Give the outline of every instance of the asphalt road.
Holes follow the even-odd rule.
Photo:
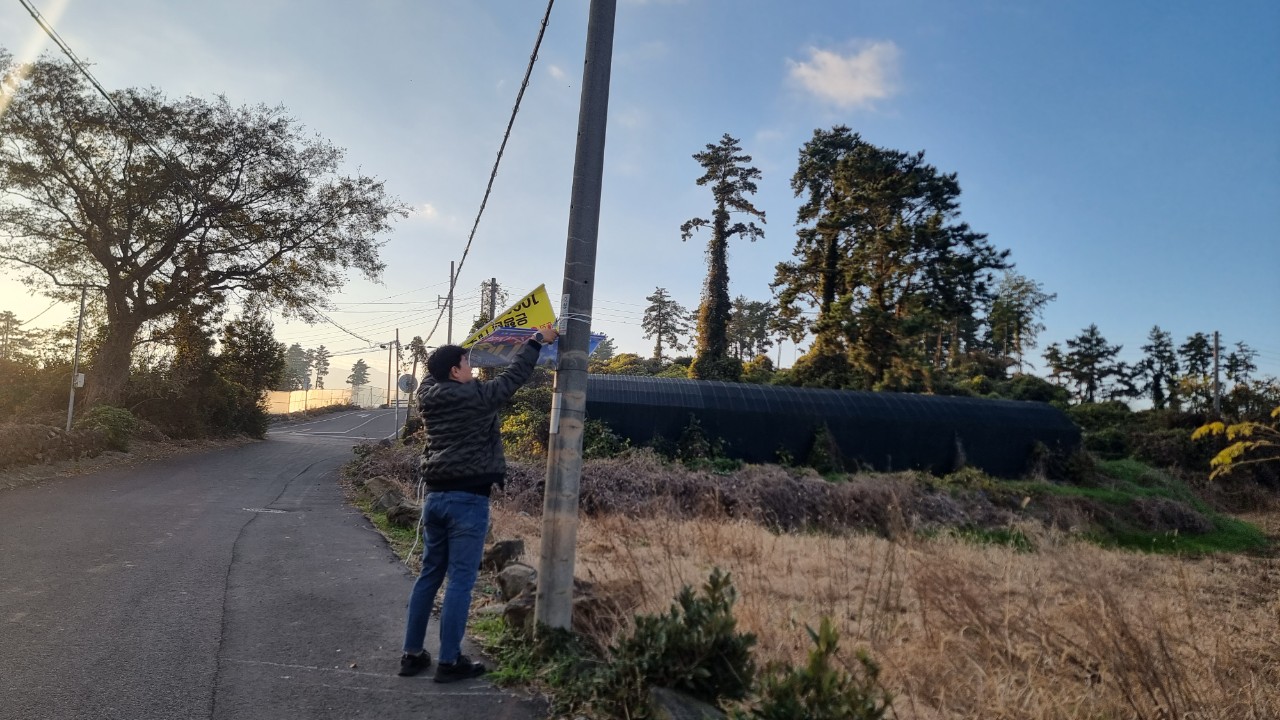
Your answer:
[[[266,442],[0,491],[0,720],[71,720],[364,718],[525,720],[542,716],[541,707],[477,680],[439,686],[430,677],[396,678],[406,602],[413,578],[360,513],[344,502],[336,475],[355,438],[382,438],[395,432],[391,410],[347,413],[274,430]],[[436,651],[433,624],[427,648]]]

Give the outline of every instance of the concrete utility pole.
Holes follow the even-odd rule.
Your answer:
[[[493,321],[496,317],[496,299],[497,285],[496,278],[491,278],[489,285],[489,316],[488,320]]]
[[[393,427],[399,428],[398,411],[399,396],[398,379],[401,368],[401,358],[400,347],[399,330],[397,327],[395,338],[395,349],[396,357],[395,370],[396,372],[394,378],[390,372],[388,375],[388,385],[394,388],[394,423]],[[393,439],[396,433],[393,432]]]
[[[392,376],[392,355],[394,351],[394,345],[391,343],[387,343],[388,355],[387,382],[388,382],[387,391],[387,402],[388,406],[392,406],[392,389],[394,384]]]
[[[455,262],[451,261],[450,270],[449,290],[447,295],[443,297],[437,295],[437,308],[446,307],[448,311],[447,340],[447,344],[452,344],[453,312],[453,307],[455,276]]]
[[[66,432],[70,432],[72,428],[74,409],[75,394],[79,373],[78,368],[82,336],[84,312],[87,292],[87,286],[82,286],[82,292],[74,353],[73,366],[70,384],[69,400],[67,413]]]
[[[536,623],[563,629],[571,628],[573,580],[582,458],[581,454],[586,395],[589,342],[606,131],[616,0],[592,0],[590,5],[577,142],[561,302],[559,351],[552,406],[540,560],[535,610]]]
[[[1213,380],[1214,412],[1215,416],[1221,417],[1221,388],[1219,374],[1220,340],[1219,331],[1214,331],[1213,340]]]

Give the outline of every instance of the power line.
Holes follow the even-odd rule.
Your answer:
[[[165,152],[161,151],[121,108],[53,27],[28,0],[18,0],[40,27],[124,122],[129,126],[143,143],[170,171],[174,173],[197,207],[201,200],[188,179],[184,168]],[[345,329],[312,306],[308,304],[323,319],[346,333],[366,342],[370,341]],[[322,229],[349,205],[349,200],[338,209],[333,218],[321,225]],[[234,238],[235,234],[227,225],[222,225],[222,229]]]
[[[489,198],[507,144],[526,89],[528,85],[549,20],[555,0],[549,0],[542,19],[535,43],[502,140],[478,212],[456,271],[450,279],[450,298],[456,288],[456,279],[464,265]],[[442,307],[430,332],[426,337],[431,337],[437,330],[446,309]]]
[[[35,316],[28,320],[17,324],[17,328],[23,326],[33,322],[46,313],[56,305],[60,302],[56,300],[47,307]]]

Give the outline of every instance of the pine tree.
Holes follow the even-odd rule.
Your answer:
[[[959,218],[959,185],[955,174],[944,174],[924,161],[924,152],[909,153],[873,146],[842,125],[827,131],[815,131],[814,138],[801,149],[799,169],[792,179],[794,193],[807,196],[796,217],[800,226],[792,262],[778,264],[772,286],[778,294],[780,321],[813,333],[814,342],[807,356],[797,363],[792,375],[803,384],[843,387],[906,389],[928,386],[932,370],[957,366],[962,355],[978,344],[979,310],[991,303],[995,271],[1009,268],[1006,251],[999,251]],[[819,310],[813,322],[802,318],[805,306]]]
[[[275,340],[271,323],[259,314],[248,314],[227,324],[223,330],[219,360],[219,371],[224,377],[245,387],[255,394],[279,384],[285,369],[285,346]]]
[[[324,345],[321,345],[312,352],[312,360],[315,377],[315,385],[316,389],[324,389],[324,379],[329,373],[331,354]]]
[[[765,213],[754,206],[746,197],[757,192],[756,182],[761,176],[760,171],[751,165],[751,156],[743,154],[737,140],[726,133],[716,145],[708,144],[705,151],[693,156],[706,172],[696,181],[699,186],[711,185],[715,205],[711,220],[692,218],[681,226],[682,239],[688,241],[696,229],[711,228],[707,249],[708,271],[698,315],[696,356],[690,370],[694,378],[732,380],[740,375],[741,363],[729,359],[727,329],[731,311],[727,259],[728,242],[734,237],[744,237],[754,242],[765,233],[752,221],[731,223],[733,213],[738,213],[765,222]]]
[[[645,338],[655,338],[655,343],[653,359],[660,362],[664,359],[663,354],[664,348],[674,351],[683,350],[688,346],[681,340],[689,331],[689,313],[681,304],[670,298],[665,288],[657,287],[654,293],[645,299],[651,303],[645,310],[642,322]]]
[[[1156,325],[1149,332],[1147,344],[1140,346],[1145,356],[1138,364],[1138,374],[1145,382],[1145,389],[1149,392],[1155,409],[1164,409],[1167,405],[1177,410],[1180,405],[1178,386],[1179,365],[1171,334]]]
[[[362,358],[356,361],[352,368],[351,373],[346,380],[346,383],[352,386],[352,391],[353,395],[369,381],[369,367]]]
[[[1124,366],[1116,362],[1116,358],[1122,349],[1122,345],[1109,345],[1095,324],[1091,324],[1079,336],[1066,340],[1067,351],[1064,359],[1065,371],[1076,387],[1076,395],[1082,402],[1093,403],[1106,391],[1108,381],[1114,378],[1123,378],[1126,374]]]
[[[1002,357],[1014,361],[1020,371],[1025,363],[1024,356],[1026,351],[1034,348],[1039,334],[1045,327],[1040,321],[1044,308],[1056,298],[1056,294],[1045,294],[1041,284],[1012,271],[1006,271],[995,291],[995,296],[987,318],[989,346]]]
[[[771,335],[771,322],[774,315],[774,309],[772,303],[761,301],[751,301],[742,295],[733,300],[731,316],[727,332],[732,353],[739,361],[748,361],[759,355],[767,353],[773,342]]]
[[[299,343],[294,343],[287,348],[285,355],[286,367],[280,384],[276,389],[284,391],[303,390],[309,390],[311,385],[311,370],[313,359]]]
[[[1257,371],[1256,359],[1259,353],[1242,341],[1235,344],[1235,349],[1226,356],[1225,369],[1226,377],[1232,382],[1240,384],[1247,383],[1252,373]]]

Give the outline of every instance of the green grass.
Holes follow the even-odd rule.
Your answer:
[[[1006,546],[1020,553],[1027,553],[1032,552],[1036,549],[1033,542],[1020,530],[1004,528],[989,529],[975,528],[967,528],[954,531],[955,536],[976,544]]]
[[[1199,535],[1147,532],[1134,529],[1122,520],[1109,521],[1103,532],[1089,535],[1089,540],[1106,547],[1165,554],[1235,553],[1256,551],[1268,548],[1269,540],[1260,529],[1248,523],[1214,511],[1185,484],[1173,476],[1131,458],[1099,462],[1097,467],[1111,483],[1106,486],[1083,486],[1027,481],[1003,483],[1004,487],[1033,496],[1053,495],[1063,497],[1087,498],[1113,506],[1121,517],[1134,500],[1153,497],[1165,498],[1186,504],[1208,518],[1215,528],[1212,532]]]
[[[1259,528],[1243,521],[1222,515],[1210,515],[1215,531],[1200,535],[1182,535],[1175,533],[1160,534],[1128,531],[1113,531],[1110,536],[1094,538],[1101,546],[1163,554],[1176,554],[1237,553],[1259,551],[1269,546],[1269,540]]]

